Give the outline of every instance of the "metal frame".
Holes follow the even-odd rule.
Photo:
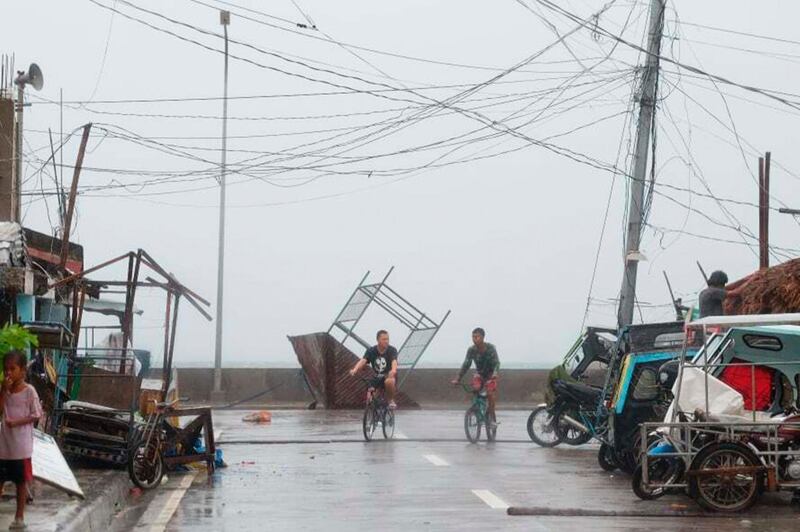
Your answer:
[[[172,275],[168,273],[143,249],[122,255],[76,274],[67,277],[49,285],[47,289],[65,289],[69,292],[63,295],[72,297],[72,309],[71,322],[74,346],[78,346],[85,298],[88,289],[94,287],[99,292],[112,287],[123,287],[125,291],[125,311],[120,319],[121,323],[120,328],[123,334],[123,348],[127,349],[133,334],[134,302],[137,288],[162,288],[166,293],[166,307],[164,351],[162,369],[162,401],[166,398],[171,378],[179,304],[181,297],[185,299],[208,320],[212,319],[204,307],[209,307],[210,303],[182,284]],[[123,281],[107,281],[89,280],[86,275],[127,260],[127,279]],[[148,276],[144,282],[139,280],[142,264],[150,269],[159,279]],[[124,366],[120,366],[120,373],[124,373]]]
[[[779,451],[778,427],[791,427],[800,429],[800,421],[756,421],[756,411],[752,410],[753,420],[719,421],[677,421],[684,369],[688,367],[702,370],[705,377],[705,412],[713,416],[709,411],[708,375],[715,368],[733,366],[751,366],[751,396],[755,398],[755,367],[767,364],[771,366],[796,365],[796,361],[766,359],[758,362],[732,363],[709,363],[708,343],[703,347],[702,359],[695,363],[686,360],[687,341],[685,339],[676,384],[671,421],[641,423],[642,484],[649,490],[663,487],[686,488],[689,484],[684,478],[679,482],[655,483],[649,480],[649,463],[648,434],[658,430],[675,448],[676,452],[660,452],[657,457],[680,457],[686,464],[686,475],[694,474],[690,468],[696,456],[709,442],[698,448],[692,444],[699,433],[714,436],[713,442],[728,441],[743,444],[758,457],[762,464],[758,469],[766,473],[770,490],[795,489],[800,487],[800,481],[782,481],[780,477],[779,461],[781,456],[796,455],[796,452]],[[715,353],[721,353],[728,345],[729,329],[758,326],[760,320],[755,316],[730,316],[716,320],[712,318],[686,324],[687,329],[701,330],[708,340],[709,328],[719,327],[728,329],[719,343],[715,347]],[[800,325],[800,313],[765,316],[762,323],[766,325],[783,324]],[[752,432],[763,432],[766,448],[762,451],[747,441]],[[796,395],[799,391],[796,382],[791,382]]]
[[[367,283],[370,271],[365,274],[328,329],[328,335],[336,328],[346,334],[340,341],[343,345],[351,337],[365,349],[372,345],[359,336],[354,330],[369,307],[374,303],[410,331],[398,350],[398,368],[405,369],[398,383],[399,388],[417,364],[450,314],[450,309],[438,323],[389,286],[386,281],[395,268],[391,267],[382,279],[375,283]],[[417,353],[412,362],[404,362],[402,356],[410,351]],[[422,344],[411,343],[414,337],[425,333],[425,338]]]

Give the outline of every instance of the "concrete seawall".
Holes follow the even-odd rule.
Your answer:
[[[302,407],[314,399],[305,386],[300,369],[284,368],[223,368],[223,388],[226,392],[226,401],[230,403],[242,401],[241,407],[265,406],[270,407]],[[463,406],[467,401],[467,394],[459,387],[453,387],[448,383],[457,373],[457,368],[421,368],[413,371],[403,385],[403,390],[423,407]],[[506,369],[501,372],[499,387],[499,400],[507,406],[526,407],[542,401],[545,381],[549,370],[539,369]],[[177,368],[180,395],[187,398],[192,403],[207,403],[213,384],[213,368]],[[468,383],[469,372],[463,381]],[[259,397],[253,397],[263,392]]]

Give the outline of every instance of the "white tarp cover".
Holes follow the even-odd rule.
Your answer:
[[[692,413],[698,408],[712,415],[745,415],[743,396],[727,384],[698,368],[684,367],[680,391],[678,391],[679,383],[676,379],[672,392],[678,401],[678,411]],[[708,408],[706,408],[706,384],[708,388]],[[676,406],[674,400],[670,410]],[[671,416],[671,412],[667,413]]]
[[[120,359],[125,352],[129,357],[134,355],[132,348],[123,352],[123,336],[122,332],[114,332],[109,334],[101,341],[92,347],[91,354],[100,358],[95,362],[95,367],[112,372],[119,372],[120,368],[120,361],[115,359]],[[141,370],[141,364],[138,359],[134,359],[135,375],[139,374]],[[130,374],[131,369],[130,363],[126,360],[126,374]]]
[[[707,374],[701,369],[693,367],[684,367],[683,372],[682,384],[680,388],[680,397],[678,397],[678,379],[673,386],[672,393],[679,401],[678,412],[693,413],[698,409],[704,411],[716,421],[731,422],[774,421],[779,418],[771,418],[768,412],[756,412],[755,419],[752,411],[746,410],[742,394],[714,376]],[[672,417],[677,401],[673,400],[663,421],[667,423],[672,422]],[[708,409],[706,409],[706,385],[708,389]]]

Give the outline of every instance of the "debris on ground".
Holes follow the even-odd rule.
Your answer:
[[[270,423],[272,415],[270,411],[263,410],[263,411],[254,412],[247,415],[242,418],[242,421],[246,422],[255,423]]]
[[[794,259],[781,264],[755,272],[751,280],[741,289],[741,293],[737,296],[728,297],[725,302],[725,314],[730,315],[753,314],[771,314],[800,312],[800,259]]]

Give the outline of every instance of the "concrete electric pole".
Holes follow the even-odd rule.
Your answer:
[[[214,386],[210,399],[212,403],[224,402],[225,394],[222,388],[222,356],[223,322],[224,267],[225,237],[226,176],[227,124],[228,92],[228,32],[227,28],[230,23],[230,12],[222,10],[220,14],[220,22],[223,27],[224,33],[224,91],[223,104],[220,191],[218,259],[215,344]]]
[[[624,273],[620,295],[618,315],[618,326],[624,326],[632,323],[634,310],[638,264],[642,257],[639,249],[644,211],[645,193],[645,184],[647,173],[648,154],[650,147],[650,135],[655,113],[659,70],[659,60],[664,20],[665,0],[651,0],[648,36],[647,57],[642,71],[641,88],[638,94],[639,104],[639,112],[629,202]]]

